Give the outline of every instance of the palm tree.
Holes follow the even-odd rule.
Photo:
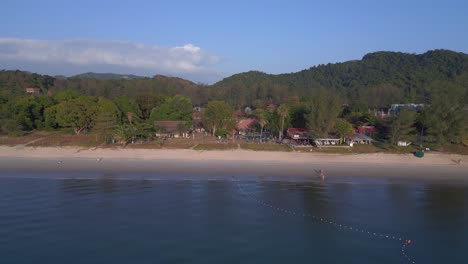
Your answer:
[[[259,115],[258,116],[258,122],[261,128],[260,141],[262,141],[263,135],[263,130],[265,125],[267,125],[268,121],[263,113]]]
[[[256,116],[257,121],[261,128],[261,136],[260,140],[262,139],[263,131],[264,127],[268,124],[268,120],[266,114],[266,112],[262,109],[256,109],[254,113],[255,118]]]
[[[278,107],[277,111],[281,119],[281,127],[279,133],[279,139],[282,140],[283,136],[284,126],[285,122],[285,118],[289,115],[289,108],[286,104],[282,104]]]

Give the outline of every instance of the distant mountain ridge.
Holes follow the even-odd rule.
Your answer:
[[[84,73],[69,77],[70,78],[76,78],[86,80],[92,80],[90,79],[99,80],[116,80],[120,79],[129,80],[139,79],[150,78],[148,77],[141,76],[130,74],[122,74],[108,73],[104,73],[86,72],[88,73]]]

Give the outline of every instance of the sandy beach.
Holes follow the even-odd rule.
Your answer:
[[[445,179],[468,180],[467,156],[450,154],[428,153],[421,159],[409,154],[386,154],[382,153],[366,154],[333,154],[290,152],[261,152],[241,150],[217,151],[205,151],[160,149],[156,150],[148,149],[109,149],[105,148],[85,149],[68,147],[60,148],[37,148],[20,146],[14,147],[0,146],[0,171],[5,172],[106,172],[121,173],[144,172],[161,174],[220,175],[218,174],[233,175],[272,176],[293,177],[309,177],[317,174],[313,170],[324,169],[328,176],[356,176],[406,178],[416,179]],[[460,166],[454,161],[462,160]]]

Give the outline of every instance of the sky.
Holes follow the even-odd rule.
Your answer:
[[[2,0],[0,22],[0,69],[19,69],[44,74],[69,76],[85,72],[109,72],[152,76],[158,74],[180,77],[203,83],[213,83],[233,74],[253,70],[274,74],[300,71],[316,65],[361,59],[367,53],[378,51],[397,51],[420,54],[433,49],[446,49],[468,53],[468,1],[458,0],[433,1],[429,0],[392,0],[308,1],[242,0],[230,1],[214,0],[180,1],[134,0],[130,1],[86,0]]]

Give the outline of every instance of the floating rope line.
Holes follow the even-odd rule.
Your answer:
[[[412,263],[416,263],[414,259],[409,256],[407,252],[407,247],[412,244],[412,240],[403,238],[399,236],[375,232],[368,230],[351,226],[344,224],[322,217],[312,214],[304,212],[298,212],[293,210],[289,210],[282,208],[270,203],[257,199],[254,195],[250,193],[245,190],[237,179],[233,175],[232,179],[236,184],[239,190],[244,196],[260,205],[287,214],[307,218],[311,218],[320,223],[326,224],[341,230],[346,230],[367,235],[374,238],[380,238],[395,241],[401,243],[401,255],[407,262]]]

